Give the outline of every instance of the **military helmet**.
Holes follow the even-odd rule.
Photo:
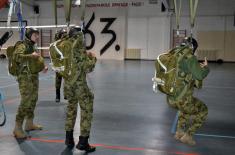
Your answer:
[[[31,39],[31,37],[33,33],[35,33],[39,34],[39,30],[35,28],[34,28],[30,27],[32,28],[27,28],[25,33],[25,37],[29,39],[30,41]]]
[[[182,42],[181,45],[183,46],[187,46],[185,45],[192,47],[193,49],[193,53],[195,53],[195,52],[198,47],[198,43],[195,38],[191,37],[185,37]]]
[[[64,38],[67,33],[67,30],[66,29],[62,29],[60,30],[57,32],[56,32],[55,36],[55,40],[58,40],[63,38],[63,36]]]
[[[78,26],[74,26],[70,28],[69,33],[69,37],[73,37],[77,35],[78,33],[79,35],[79,32],[83,31],[80,29],[82,28]]]

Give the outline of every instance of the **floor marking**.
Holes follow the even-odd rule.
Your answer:
[[[198,133],[194,135],[199,136],[207,137],[218,138],[224,138],[235,139],[235,136],[228,136],[220,135],[208,134]],[[171,128],[171,133],[174,134],[175,134],[177,125],[179,112],[178,111],[175,117],[174,121]]]
[[[175,151],[167,151],[152,149],[145,148],[133,147],[120,146],[116,146],[101,144],[91,144],[91,146],[100,147],[108,149],[118,150],[131,151],[149,151],[154,152],[169,153],[177,155],[200,155],[197,153],[190,153]],[[33,138],[28,138],[28,140],[32,141],[36,141],[46,143],[64,143],[64,140],[55,139],[53,140],[49,139]]]

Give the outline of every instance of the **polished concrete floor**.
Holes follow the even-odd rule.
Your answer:
[[[206,103],[209,109],[209,116],[204,126],[200,129],[195,137],[197,145],[193,147],[181,143],[173,139],[174,122],[176,115],[176,111],[168,107],[163,94],[157,94],[153,93],[151,80],[154,70],[153,61],[108,61],[98,61],[95,71],[88,76],[88,82],[95,94],[94,111],[94,118],[92,128],[90,141],[92,145],[97,146],[97,151],[92,155],[187,155],[235,155],[235,63],[226,63],[221,65],[215,64],[210,64],[211,71],[207,79],[205,80],[203,89],[195,92],[196,96]],[[44,130],[40,131],[36,131],[27,133],[32,137],[25,141],[17,141],[12,135],[16,111],[19,104],[20,98],[17,84],[14,78],[7,75],[7,62],[0,60],[0,89],[4,94],[6,98],[4,102],[7,113],[7,122],[5,126],[0,128],[0,155],[81,155],[85,153],[75,149],[71,151],[67,150],[64,144],[65,133],[64,130],[64,124],[66,108],[66,101],[62,99],[61,103],[55,103],[54,73],[50,70],[47,74],[40,74],[40,82],[39,99],[35,113],[36,116],[35,121],[40,123],[44,126]],[[75,130],[75,139],[78,140],[79,134],[79,119],[77,119]]]

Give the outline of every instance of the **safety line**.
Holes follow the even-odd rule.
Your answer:
[[[207,137],[218,138],[224,138],[235,139],[235,136],[227,136],[221,135],[207,134],[199,133],[194,135],[199,136]],[[176,127],[177,125],[179,112],[178,111],[175,117],[174,121],[171,128],[171,133],[174,134],[175,134],[176,130]]]
[[[118,150],[131,151],[149,151],[154,152],[169,153],[177,155],[200,155],[197,153],[191,153],[175,151],[168,151],[152,149],[137,147],[118,146],[107,145],[103,144],[91,144],[91,146],[100,147],[108,149]],[[33,138],[28,138],[28,140],[33,141],[41,142],[46,143],[64,143],[64,140],[55,139],[53,140],[49,139]]]

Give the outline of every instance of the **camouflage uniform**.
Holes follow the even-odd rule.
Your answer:
[[[38,100],[38,84],[39,86],[38,74],[31,74],[28,68],[27,63],[29,59],[34,59],[31,54],[35,51],[34,46],[34,45],[30,40],[26,39],[25,39],[23,43],[16,45],[15,53],[16,59],[17,62],[21,64],[22,68],[20,73],[17,78],[17,80],[19,84],[19,88],[21,96],[21,100],[16,117],[16,121],[18,122],[22,122],[25,118],[29,119],[33,119],[34,117],[34,112],[37,100]]]
[[[62,80],[62,76],[57,72],[56,71],[55,84],[56,89],[60,89],[61,87]]]
[[[79,101],[80,109],[80,118],[81,116],[80,123],[80,135],[83,136],[89,136],[90,132],[92,119],[93,109],[93,104],[94,96],[87,84],[86,78],[86,74],[90,72],[94,69],[96,61],[96,58],[91,56],[86,53],[86,50],[83,41],[83,35],[81,32],[76,39],[72,38],[67,38],[57,47],[62,51],[67,49],[71,49],[72,48],[67,48],[65,47],[71,46],[75,42],[76,42],[73,50],[73,57],[75,62],[74,66],[75,67],[71,69],[76,71],[75,75],[71,78],[74,79],[75,77],[75,80],[67,79],[65,77],[65,86],[66,94],[68,101],[67,112],[67,116],[65,126],[65,130],[68,131],[73,131],[75,125],[77,114],[77,109],[78,103]]]
[[[181,83],[182,84],[177,85],[178,94],[180,94],[180,98],[179,96],[167,96],[167,100],[169,105],[179,110],[179,115],[177,127],[177,131],[183,131],[187,133],[187,134],[191,136],[195,133],[197,129],[201,127],[204,122],[206,118],[208,113],[208,109],[206,105],[201,101],[193,96],[194,87],[200,88],[202,84],[201,83],[203,79],[207,76],[209,72],[209,68],[207,67],[202,68],[198,62],[197,58],[194,55],[190,54],[180,62],[179,67],[179,79],[183,79]],[[187,48],[186,50],[190,50],[192,49]],[[190,123],[190,118],[190,116],[192,120]]]

